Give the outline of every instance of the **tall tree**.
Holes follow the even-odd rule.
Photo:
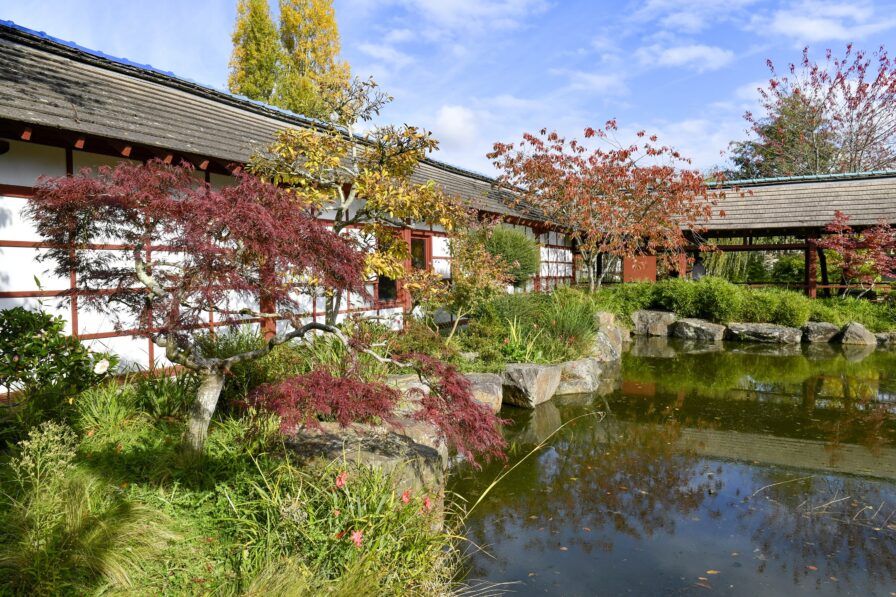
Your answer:
[[[272,98],[277,82],[282,52],[275,23],[271,17],[267,0],[240,0],[237,9],[237,19],[234,32],[232,36],[233,44],[228,85],[230,91],[258,101],[268,102]]]
[[[350,73],[348,63],[337,60],[340,49],[340,37],[331,0],[280,0],[280,38],[283,50],[282,79],[274,99],[276,104],[289,110],[308,116],[325,119],[329,117],[327,97],[340,92],[348,84]]]
[[[588,271],[592,290],[603,279],[595,274],[598,257],[605,254],[611,261],[641,254],[655,254],[671,265],[685,243],[684,230],[698,230],[711,215],[715,203],[701,173],[688,167],[689,161],[672,148],[657,143],[657,138],[639,130],[636,143],[622,144],[612,137],[618,126],[611,120],[601,129],[587,128],[584,133],[586,141],[566,140],[557,133],[544,129],[538,134],[525,134],[519,144],[496,143],[489,156],[502,174],[499,181],[510,191],[545,215],[550,222],[567,230],[578,246]]]
[[[884,47],[869,55],[848,45],[843,57],[834,57],[831,50],[827,50],[824,62],[813,62],[805,48],[799,64],[789,64],[782,74],[771,61],[766,61],[772,74],[767,86],[759,89],[762,114],[745,113],[755,139],[735,145],[735,161],[741,168],[740,174],[751,176],[839,173],[890,169],[896,167],[896,62],[889,57]]]
[[[339,33],[331,0],[280,0],[279,7],[280,12],[279,31],[271,16],[267,0],[240,0],[233,38],[234,47],[230,64],[229,88],[233,92],[310,117],[325,120],[331,117],[330,110],[349,85],[350,69],[346,62],[338,60],[340,45]]]

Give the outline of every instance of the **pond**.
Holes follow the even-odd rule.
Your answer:
[[[764,345],[695,345],[664,339],[636,340],[623,359],[619,382],[607,394],[558,398],[531,411],[505,408],[501,414],[513,421],[507,433],[512,445],[508,466],[521,461],[468,515],[466,533],[471,554],[468,577],[495,584],[513,594],[608,595],[692,594],[759,595],[893,595],[896,590],[896,352],[816,346],[781,348]],[[472,504],[505,467],[499,462],[477,471],[465,466],[454,472],[449,489]],[[524,459],[541,442],[544,446]]]

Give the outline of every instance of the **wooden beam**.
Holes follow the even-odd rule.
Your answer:
[[[83,150],[85,146],[86,141],[85,137],[81,136],[76,139],[74,143],[74,148],[79,150]]]
[[[198,168],[203,171],[207,170],[210,162],[208,159],[204,159],[199,163]]]
[[[170,165],[173,161],[175,155],[171,153],[167,153],[163,158],[163,162]]]
[[[30,141],[32,136],[32,130],[30,127],[26,127],[21,133],[19,138],[23,141]]]

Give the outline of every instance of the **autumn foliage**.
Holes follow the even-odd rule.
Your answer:
[[[842,212],[836,210],[834,219],[826,228],[828,236],[818,242],[819,247],[832,251],[835,255],[835,264],[841,268],[843,281],[846,286],[844,295],[857,286],[863,294],[873,289],[875,284],[883,280],[896,278],[896,231],[888,224],[884,222],[857,232],[849,223],[850,218]]]
[[[537,134],[525,134],[519,143],[496,143],[490,157],[501,172],[500,182],[525,207],[540,213],[551,223],[568,232],[578,246],[590,273],[594,271],[598,255],[603,254],[612,260],[640,254],[657,254],[671,265],[685,243],[684,230],[698,231],[712,214],[715,201],[700,172],[689,167],[690,161],[673,148],[659,144],[657,137],[642,131],[636,132],[637,142],[624,145],[614,138],[618,126],[612,119],[601,129],[587,128],[584,132],[585,141],[568,140],[557,133],[543,129]]]

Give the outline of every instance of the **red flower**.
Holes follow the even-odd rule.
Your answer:
[[[401,501],[405,504],[408,504],[410,501],[410,497],[411,493],[410,490],[406,490],[402,493],[401,497]]]
[[[344,537],[345,533],[345,531],[341,531],[337,533],[336,532],[335,538],[337,539],[341,539]]]
[[[362,544],[363,536],[363,531],[353,531],[351,534],[351,541],[355,544],[356,548],[360,548]]]
[[[336,488],[342,488],[346,485],[347,479],[347,472],[343,471],[337,477],[335,483]]]
[[[333,514],[335,517],[339,517],[341,514],[341,510],[337,509],[335,509],[333,510]]]
[[[430,499],[427,495],[424,499],[423,503],[423,507],[426,512],[429,512],[432,508],[432,504]]]

